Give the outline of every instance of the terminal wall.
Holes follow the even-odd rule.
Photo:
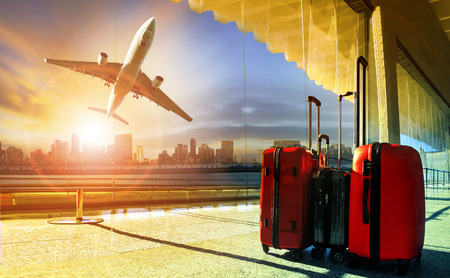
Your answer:
[[[374,6],[380,6],[382,15],[385,20],[383,22],[383,29],[388,30],[391,36],[384,39],[399,41],[406,49],[418,66],[437,90],[442,102],[446,103],[447,108],[450,102],[450,43],[439,22],[429,2],[424,0],[417,0],[413,1],[405,0],[372,0]],[[396,63],[396,60],[392,60],[385,63]],[[396,59],[395,55],[389,58]],[[386,42],[392,45],[392,42]]]

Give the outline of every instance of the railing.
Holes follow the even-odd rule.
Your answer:
[[[216,199],[235,198],[233,199],[246,198],[259,198],[259,193],[260,185],[259,181],[251,181],[239,179],[222,180],[218,179],[178,179],[156,178],[105,178],[91,177],[87,178],[83,177],[68,178],[54,177],[0,177],[0,201],[3,201],[2,206],[15,206],[15,198],[23,198],[28,193],[53,193],[76,192],[76,212],[75,223],[82,223],[85,219],[83,217],[83,211],[84,195],[88,192],[112,193],[123,192],[165,192],[165,197],[170,199],[172,192],[185,192],[188,194],[194,192],[205,192]],[[196,196],[196,200],[207,199],[211,197],[203,195],[200,197]],[[5,202],[5,195],[9,195],[10,202]],[[245,196],[239,197],[240,192],[246,192]],[[252,190],[253,195],[249,196],[249,190]]]
[[[425,186],[428,187],[440,187],[438,186],[446,187],[450,186],[450,172],[448,171],[433,169],[427,168],[423,168],[424,174],[424,178]]]
[[[45,192],[74,192],[78,189],[82,189],[86,191],[97,192],[132,191],[184,191],[207,190],[223,190],[227,189],[231,190],[244,189],[259,189],[260,185],[260,181],[248,181],[240,179],[232,179],[228,180],[218,179],[189,179],[181,178],[177,179],[173,178],[121,178],[113,177],[109,178],[95,177],[75,177],[70,178],[52,177],[39,178],[33,177],[0,177],[0,193]]]

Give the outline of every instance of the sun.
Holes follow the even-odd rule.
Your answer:
[[[113,136],[108,131],[106,126],[101,124],[97,122],[91,122],[84,124],[80,129],[80,134],[79,132],[80,140],[83,143],[92,144],[101,146],[105,146],[109,144],[112,139],[109,137]]]

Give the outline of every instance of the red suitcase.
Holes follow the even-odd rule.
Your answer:
[[[425,205],[423,171],[420,157],[417,151],[408,146],[375,143],[358,147],[355,151],[353,159],[353,167],[351,178],[349,212],[349,232],[348,245],[349,251],[353,254],[349,262],[349,267],[353,267],[358,256],[369,258],[375,260],[398,260],[397,275],[404,275],[409,267],[411,259],[420,258],[424,240],[425,222]]]
[[[320,101],[313,97],[308,97],[310,117],[310,149],[299,147],[277,148],[269,148],[263,153],[262,162],[262,171],[260,201],[260,238],[264,252],[268,252],[270,247],[278,249],[287,249],[292,250],[293,259],[298,260],[301,258],[303,250],[311,245],[311,208],[312,202],[310,186],[310,179],[312,171],[318,168],[319,161],[316,155],[312,154],[311,141],[311,103],[314,102],[317,107],[317,122],[319,123],[320,119]],[[319,124],[317,126],[317,133],[319,134]]]
[[[292,250],[293,257],[297,260],[301,258],[303,249],[311,245],[310,237],[311,205],[310,178],[311,173],[316,166],[317,160],[312,158],[311,153],[306,148],[293,147],[289,148],[271,148],[266,150],[263,154],[263,171],[260,206],[261,205],[260,237],[264,252],[268,252],[270,246],[279,249],[287,249]]]

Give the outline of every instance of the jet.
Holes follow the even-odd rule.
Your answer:
[[[111,83],[113,86],[109,99],[107,109],[89,107],[87,108],[107,115],[107,117],[112,117],[128,125],[126,121],[115,113],[123,101],[126,95],[130,92],[134,93],[134,98],[138,99],[144,97],[160,106],[166,110],[171,111],[188,121],[191,122],[192,118],[184,111],[161,90],[160,87],[164,80],[161,76],[157,76],[152,80],[146,74],[141,71],[142,64],[149,51],[155,37],[156,31],[156,20],[153,16],[143,24],[136,33],[131,44],[123,63],[115,63],[108,62],[108,55],[102,51],[99,55],[97,62],[72,61],[67,60],[43,59],[47,63],[52,64],[68,68],[73,71],[81,73],[88,76],[100,78],[104,83],[104,85],[110,87]]]

